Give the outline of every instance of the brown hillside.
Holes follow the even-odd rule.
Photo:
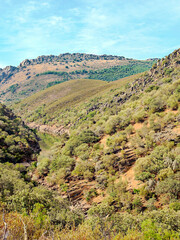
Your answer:
[[[88,78],[89,71],[92,71],[104,69],[110,69],[108,68],[123,66],[131,64],[148,64],[153,62],[153,60],[143,61],[139,61],[131,59],[127,59],[123,57],[119,56],[111,56],[101,55],[101,56],[89,54],[62,54],[58,56],[41,56],[36,59],[29,60],[25,60],[17,67],[9,66],[3,69],[0,69],[0,102],[6,102],[17,101],[33,94],[39,91],[44,89],[49,86],[48,84],[54,85],[55,82],[59,82],[74,79]],[[61,75],[51,74],[47,74],[49,71],[57,73],[57,72],[64,73]],[[45,73],[47,75],[40,75]]]

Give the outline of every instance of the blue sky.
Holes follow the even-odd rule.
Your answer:
[[[162,57],[180,47],[180,0],[95,0],[0,0],[0,67],[4,67],[7,65],[13,65],[17,66],[23,60],[27,58],[35,58],[40,55],[47,55],[52,54],[56,55],[67,52],[81,52],[99,54],[109,54],[118,55],[140,59],[144,59],[152,57]]]

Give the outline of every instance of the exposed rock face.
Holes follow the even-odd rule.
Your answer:
[[[156,78],[157,73],[158,74],[161,74],[163,77],[165,74],[165,68],[170,67],[175,67],[173,66],[178,67],[176,66],[180,64],[180,61],[178,59],[176,60],[180,55],[180,48],[176,50],[175,51],[164,58],[163,57],[160,61],[159,59],[156,64],[154,64],[150,71],[151,76]]]
[[[66,61],[70,62],[75,61],[92,60],[112,60],[116,59],[121,60],[125,60],[126,58],[122,56],[104,55],[99,55],[80,53],[75,53],[71,54],[69,53],[65,53],[57,56],[53,55],[49,55],[45,56],[45,55],[40,56],[35,59],[30,59],[32,60],[27,59],[20,63],[19,67],[22,67],[30,65],[45,63],[55,61],[59,61],[63,62]]]
[[[3,79],[4,82],[13,75],[13,74],[18,72],[20,70],[16,67],[12,66],[8,66],[3,69],[0,69],[0,83]]]
[[[65,133],[69,134],[69,129],[64,128],[64,126],[56,127],[57,126],[41,125],[37,124],[32,122],[33,123],[26,124],[31,128],[36,129],[41,132],[44,133],[48,133],[56,135],[61,135]]]
[[[161,59],[158,58],[149,58],[145,60],[149,61],[157,61]]]
[[[20,63],[20,67],[31,65],[31,61],[27,59],[26,59]]]

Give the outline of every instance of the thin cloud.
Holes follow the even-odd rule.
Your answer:
[[[0,40],[0,62],[18,65],[20,61],[26,58],[34,58],[39,55],[48,54],[57,54],[65,52],[83,52],[101,54],[113,54],[136,58],[161,57],[179,46],[179,40],[180,34],[178,30],[180,22],[180,2],[177,0],[170,1],[166,0],[153,1],[133,0],[133,5],[131,0],[112,0],[111,3],[107,0],[89,0],[83,1],[71,0],[67,1],[61,0],[57,1],[53,0],[41,0],[37,1],[33,0],[26,1],[20,0],[5,0],[2,6],[0,22],[1,31]]]

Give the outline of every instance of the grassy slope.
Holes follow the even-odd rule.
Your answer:
[[[139,76],[139,74],[121,79],[111,83],[103,82],[105,81],[95,80],[83,79],[73,80],[56,85],[44,90],[37,93],[23,100],[19,103],[14,105],[14,109],[18,114],[22,115],[24,120],[28,117],[35,117],[35,119],[43,119],[45,115],[50,114],[52,118],[55,117],[55,113],[60,112],[64,109],[78,104],[83,103],[92,97],[101,96],[105,93],[110,91],[108,90],[113,89],[119,88],[128,83],[132,81]]]
[[[31,111],[35,110],[41,106],[46,105],[46,108],[48,112],[54,111],[56,107],[57,108],[62,108],[73,105],[74,104],[82,101],[87,97],[91,96],[103,90],[104,89],[108,88],[108,84],[104,82],[97,80],[88,80],[81,79],[77,80],[72,80],[68,82],[62,83],[37,93],[28,98],[27,98],[15,106],[21,106],[25,107],[23,110],[27,109]]]

